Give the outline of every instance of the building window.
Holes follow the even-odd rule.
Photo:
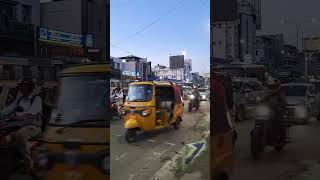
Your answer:
[[[223,42],[219,41],[219,45],[223,44],[221,43]]]
[[[213,41],[213,45],[216,45],[216,43],[217,42]]]
[[[22,18],[23,22],[27,23],[31,23],[32,10],[31,6],[27,5],[22,5]]]
[[[221,29],[222,27],[222,25],[220,24],[218,24],[218,28]]]

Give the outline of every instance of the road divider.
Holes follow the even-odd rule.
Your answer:
[[[200,141],[184,145],[180,151],[170,160],[168,161],[161,167],[159,171],[155,173],[151,180],[171,180],[176,179],[176,177],[181,175],[194,161],[206,148],[207,144],[206,140],[202,140]]]

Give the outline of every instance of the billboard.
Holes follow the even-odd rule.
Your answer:
[[[320,50],[320,37],[317,37],[313,38],[304,38],[303,41],[303,49],[309,51],[311,51]]]
[[[77,46],[82,47],[84,46],[88,47],[92,47],[93,45],[92,35],[82,35],[73,33],[69,33],[55,30],[44,28],[41,27],[39,31],[39,41],[43,41],[48,42],[61,44],[66,45]]]

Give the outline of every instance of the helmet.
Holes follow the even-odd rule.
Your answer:
[[[21,79],[19,83],[18,81],[18,86],[20,86],[20,87],[24,85],[28,85],[34,87],[35,87],[35,83],[34,79],[33,79],[30,77],[24,77],[26,78]]]

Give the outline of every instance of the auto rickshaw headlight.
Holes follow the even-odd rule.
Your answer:
[[[141,111],[141,115],[145,117],[149,115],[151,112],[151,110],[146,109],[148,110],[143,110]]]
[[[101,168],[103,171],[104,172],[108,174],[110,173],[110,157],[108,156],[106,156],[102,159],[101,164]]]
[[[190,99],[195,99],[195,96],[194,95],[190,95]]]

